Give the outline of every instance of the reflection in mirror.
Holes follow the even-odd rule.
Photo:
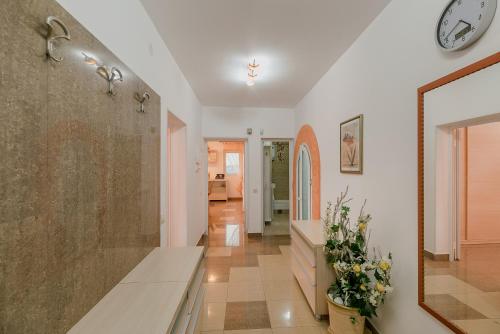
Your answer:
[[[423,302],[427,309],[457,333],[500,333],[500,93],[500,65],[496,64],[424,93],[425,105],[425,115],[423,119],[423,203],[423,251],[421,255],[423,263]]]

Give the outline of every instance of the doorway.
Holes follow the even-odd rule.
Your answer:
[[[212,140],[207,142],[208,159],[207,163],[208,181],[207,187],[208,193],[208,229],[209,245],[213,246],[228,247],[239,247],[244,240],[246,232],[246,212],[245,207],[246,193],[246,178],[245,174],[246,170],[245,166],[246,162],[246,145],[245,141],[239,140],[227,141],[229,140]]]
[[[187,191],[186,176],[187,162],[186,158],[187,148],[187,133],[185,123],[170,112],[168,112],[167,145],[168,176],[167,183],[167,216],[166,237],[162,238],[168,247],[180,247],[187,246]]]
[[[299,149],[298,157],[297,162],[297,182],[296,186],[297,195],[296,199],[297,203],[297,220],[311,220],[312,197],[311,195],[312,193],[311,189],[312,185],[311,160],[311,156],[308,148],[306,144],[302,144]]]
[[[289,140],[264,140],[262,146],[263,160],[263,219],[264,223],[263,234],[267,236],[274,235],[289,235],[291,219],[290,214],[290,197],[291,191],[290,187],[291,181],[290,177],[291,173],[290,150],[291,144]]]
[[[455,258],[460,259],[461,248],[476,245],[488,245],[495,244],[500,245],[500,206],[500,175],[498,175],[498,167],[500,163],[500,122],[493,122],[461,128],[454,130],[455,151],[454,160],[456,168],[454,174],[456,181],[456,225],[454,238],[456,254]]]

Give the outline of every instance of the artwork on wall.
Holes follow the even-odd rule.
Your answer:
[[[362,174],[363,168],[363,115],[359,115],[340,124],[340,172],[345,173]]]
[[[211,163],[216,163],[217,161],[217,151],[215,150],[209,150],[208,153],[208,162]]]

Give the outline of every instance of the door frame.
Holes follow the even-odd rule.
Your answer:
[[[262,224],[261,227],[261,235],[264,235],[265,226],[264,215],[264,161],[263,157],[264,153],[264,142],[270,141],[273,142],[283,142],[288,143],[289,147],[289,230],[290,232],[292,221],[294,220],[293,213],[293,183],[294,143],[294,139],[290,138],[265,138],[261,138],[259,157],[260,157],[260,163],[261,173],[260,180],[262,190],[260,195],[261,201],[261,205],[260,216]]]
[[[244,185],[243,198],[243,207],[245,219],[244,228],[245,226],[245,234],[248,233],[249,217],[249,212],[248,208],[249,200],[249,159],[249,151],[248,138],[240,137],[203,137],[203,169],[203,192],[202,196],[204,200],[204,212],[205,234],[208,235],[208,208],[209,204],[208,195],[208,142],[216,141],[217,142],[244,142],[244,151],[243,155],[244,167],[243,180]]]
[[[166,225],[163,231],[164,235],[161,239],[163,242],[162,247],[170,247],[187,246],[188,239],[187,222],[187,173],[181,173],[181,175],[173,175],[186,170],[187,166],[187,125],[171,111],[168,111],[167,140],[167,200],[167,218]]]

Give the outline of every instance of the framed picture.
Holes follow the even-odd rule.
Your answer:
[[[363,170],[363,115],[359,115],[340,124],[340,172],[343,173],[362,174]]]
[[[208,153],[208,162],[211,163],[216,163],[217,161],[217,151],[215,150],[209,150]]]

